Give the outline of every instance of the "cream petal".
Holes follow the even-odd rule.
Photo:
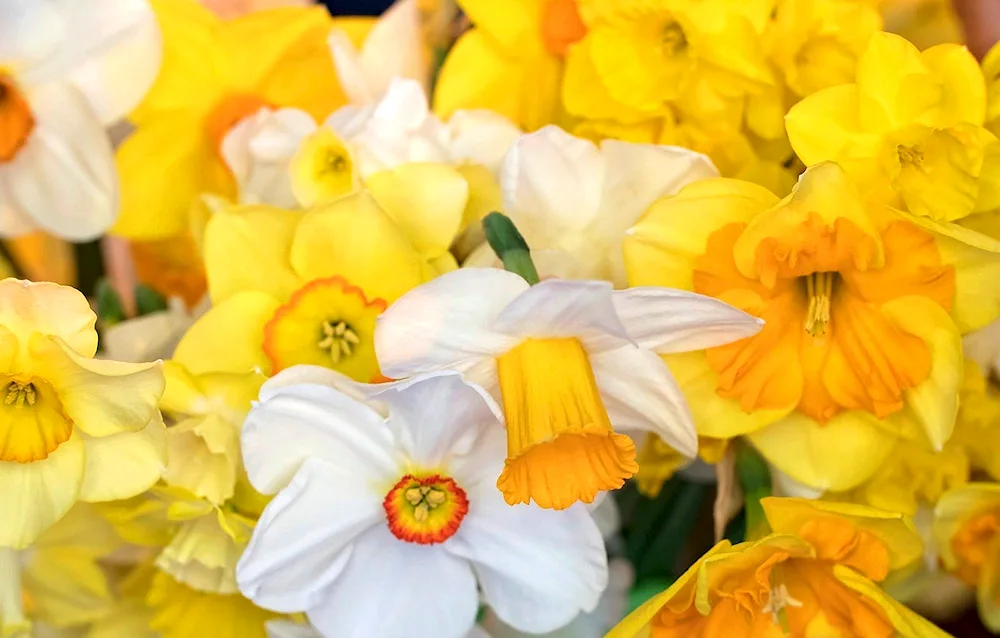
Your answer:
[[[383,373],[396,379],[420,372],[449,368],[463,371],[484,359],[490,359],[516,345],[520,339],[498,333],[491,325],[512,301],[530,288],[527,282],[516,274],[496,269],[470,269],[457,270],[441,276],[404,294],[378,318],[375,333],[375,347]]]
[[[308,624],[297,623],[289,621],[270,621],[266,624],[267,638],[323,638],[321,634]]]
[[[381,495],[371,491],[368,477],[322,458],[310,458],[305,461],[290,482],[265,509],[255,528],[253,536],[237,567],[236,574],[241,591],[258,605],[275,611],[290,612],[311,609],[323,603],[331,584],[345,569],[358,541],[376,525],[385,526]]]
[[[0,57],[18,73],[29,72],[49,58],[67,34],[69,13],[58,5],[67,3],[39,2],[35,0],[0,0],[0,15],[4,16],[0,24]]]
[[[522,134],[514,123],[498,113],[483,109],[456,111],[449,119],[447,124],[451,137],[451,152],[453,161],[464,161],[485,166],[494,173],[499,172],[503,160],[511,146]]]
[[[11,238],[18,237],[36,230],[37,226],[30,217],[26,215],[17,208],[5,193],[4,189],[0,188],[0,238]],[[0,184],[5,184],[7,167],[0,163]]]
[[[28,463],[0,462],[0,520],[6,521],[0,528],[0,547],[24,548],[31,544],[35,539],[70,510],[78,497],[84,476],[85,460],[84,444],[79,434],[75,433],[44,460]]]
[[[255,488],[264,494],[273,494],[287,484],[303,462],[311,457],[317,457],[368,480],[398,480],[400,463],[389,429],[385,426],[383,417],[365,404],[329,387],[318,385],[283,386],[265,395],[250,411],[243,426],[242,449],[248,477]]]
[[[11,204],[40,227],[55,235],[75,241],[91,240],[107,230],[115,221],[118,211],[117,177],[110,142],[99,119],[80,91],[68,84],[51,83],[31,90],[28,97],[36,123],[26,144],[8,164],[0,188],[6,190]]]
[[[664,361],[654,353],[631,346],[625,347],[589,356],[597,384],[612,424],[617,430],[640,430],[654,433],[687,457],[693,457],[697,452],[697,435],[688,404]]]
[[[159,480],[166,466],[166,440],[167,430],[158,411],[144,428],[137,432],[124,432],[101,437],[93,437],[82,434],[86,455],[86,464],[79,497],[82,501],[99,502],[130,498],[146,490]]]
[[[12,279],[0,280],[0,324],[15,335],[22,344],[27,344],[31,334],[36,332],[60,337],[81,356],[91,357],[97,352],[98,338],[95,327],[96,317],[85,296],[74,288],[47,282],[34,282]],[[17,367],[26,368],[26,360],[20,363]]]
[[[341,638],[463,638],[474,625],[479,599],[474,574],[469,564],[436,547],[406,543],[393,537],[386,526],[376,526],[357,543],[345,569],[333,585],[326,590],[322,603],[307,611],[308,618],[323,634]]]
[[[705,349],[730,343],[757,334],[764,324],[763,320],[754,317],[717,299],[685,291],[654,287],[638,287],[613,292],[614,306],[631,339],[641,347],[663,355]]]

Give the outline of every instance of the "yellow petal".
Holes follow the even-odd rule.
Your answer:
[[[952,548],[952,540],[966,521],[982,513],[1000,509],[1000,484],[990,483],[970,483],[947,493],[938,501],[934,512],[933,535],[945,567],[952,571],[958,567],[959,561]]]
[[[770,462],[797,481],[813,488],[835,491],[843,491],[857,486],[872,476],[892,450],[894,438],[885,432],[874,415],[861,411],[841,412],[823,426],[798,411],[765,428],[749,434],[750,439]]]
[[[260,291],[278,299],[285,299],[304,283],[288,265],[288,256],[298,224],[303,218],[302,213],[266,206],[239,206],[216,212],[206,227],[204,238],[204,258],[210,294],[216,305],[242,291]]]
[[[156,406],[164,388],[162,364],[158,362],[135,364],[81,357],[60,339],[35,334],[28,343],[32,355],[37,358],[38,374],[55,388],[67,416],[84,432],[91,436],[106,436],[122,432],[136,432],[145,427],[157,412]]]
[[[925,64],[916,46],[900,36],[881,31],[871,38],[865,51],[858,60],[857,85],[863,127],[868,130],[887,132],[917,121],[932,126],[935,122],[925,122],[921,118],[930,112],[942,96],[941,87],[931,69]]]
[[[245,373],[255,369],[268,370],[271,364],[261,349],[264,327],[280,304],[275,298],[261,292],[247,291],[235,295],[212,308],[189,329],[175,351],[175,360],[181,363],[193,374],[212,372]]]
[[[493,172],[484,166],[476,164],[464,164],[455,167],[468,184],[468,199],[462,221],[462,228],[467,230],[471,233],[478,230],[479,223],[486,214],[502,209],[502,193],[497,179]]]
[[[75,433],[44,460],[28,463],[0,462],[0,522],[0,546],[19,548],[27,547],[43,532],[68,512],[77,499],[83,479],[85,460],[84,444],[80,435]]]
[[[350,284],[361,288],[369,299],[380,298],[390,303],[407,291],[424,281],[426,267],[424,261],[403,232],[367,193],[358,193],[315,208],[305,215],[297,228],[290,252],[291,264],[302,280],[307,281],[340,275]]]
[[[230,594],[238,591],[235,576],[235,566],[244,547],[236,543],[222,528],[215,513],[211,513],[184,523],[171,542],[156,559],[157,566],[178,581],[203,592]]]
[[[125,432],[97,438],[83,435],[86,457],[86,465],[79,497],[82,501],[99,502],[129,498],[146,490],[159,480],[166,466],[166,428],[158,411],[145,427],[137,432]]]
[[[777,203],[778,198],[766,189],[751,183],[730,179],[717,178],[698,181],[686,186],[675,195],[662,198],[653,203],[636,225],[627,232],[623,245],[623,252],[629,283],[633,286],[653,285],[693,290],[694,261],[705,253],[708,238],[715,231],[730,223],[747,223],[763,210]]]
[[[834,575],[840,582],[879,606],[901,638],[950,638],[950,635],[903,605],[887,594],[875,584],[851,568],[841,565],[834,565]]]
[[[220,505],[233,496],[240,458],[239,450],[238,427],[217,415],[210,414],[184,420],[171,427],[168,433],[169,463],[163,479],[169,484],[184,488],[199,497],[204,498],[214,504]],[[220,445],[222,437],[227,437],[227,445]]]
[[[815,519],[833,517],[849,521],[855,528],[869,532],[882,542],[889,554],[890,570],[896,570],[911,564],[923,556],[923,541],[910,519],[901,514],[856,504],[794,498],[767,497],[760,501],[772,530],[776,533],[799,534],[805,526]]]
[[[542,46],[541,37],[541,19],[543,2],[539,0],[512,0],[502,6],[491,0],[460,0],[459,5],[475,26],[485,32],[510,54],[514,54]]]
[[[614,99],[604,86],[591,57],[590,40],[585,38],[567,52],[565,72],[562,88],[562,94],[566,109],[571,114],[585,118],[598,120],[609,119],[618,122],[631,124],[647,119],[649,114],[626,105]]]
[[[366,187],[376,202],[393,220],[409,238],[414,247],[426,259],[435,259],[446,252],[460,229],[469,197],[469,184],[460,172],[445,164],[411,163],[370,175],[366,180]]]
[[[97,333],[94,327],[96,317],[84,295],[74,288],[45,282],[36,283],[13,279],[5,279],[0,282],[0,324],[14,335],[20,343],[27,344],[31,334],[36,332],[61,338],[82,357],[93,357],[97,349]],[[13,364],[22,370],[27,368],[23,362]]]
[[[865,131],[859,118],[859,95],[856,85],[841,85],[816,92],[797,103],[786,113],[785,124],[789,140],[794,151],[807,166],[831,159],[841,164],[846,171],[865,180],[873,179],[876,175],[878,168],[875,162],[881,140],[880,136]]]
[[[962,334],[984,327],[1000,316],[1000,287],[994,285],[1000,275],[1000,253],[996,252],[1000,243],[985,236],[959,226],[949,225],[955,237],[937,235],[936,241],[943,265],[953,266],[955,270],[955,291],[950,311],[953,320]],[[964,239],[976,242],[971,245]]]
[[[963,122],[982,125],[986,115],[986,86],[982,71],[974,56],[967,47],[959,44],[946,43],[931,47],[921,53],[922,60],[935,74],[942,83],[942,91],[940,109],[934,124],[938,126],[948,126]]]

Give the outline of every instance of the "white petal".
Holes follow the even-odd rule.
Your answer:
[[[601,534],[586,508],[579,503],[563,511],[545,510],[533,505],[508,506],[493,485],[483,484],[469,494],[470,508],[457,533],[446,546],[449,552],[472,561],[486,602],[504,622],[520,630],[535,633],[551,631],[568,623],[580,612],[594,609],[608,581],[607,557]]]
[[[617,347],[629,341],[629,336],[618,317],[613,304],[611,283],[603,281],[587,281],[552,279],[536,284],[512,301],[499,315],[492,327],[502,333],[522,338],[567,337],[579,337],[590,353]]]
[[[697,451],[697,436],[688,404],[665,363],[656,353],[629,346],[593,355],[590,359],[600,393],[613,426],[621,430],[641,430],[655,433],[672,447],[688,457],[693,457]]]
[[[492,328],[493,322],[513,300],[530,288],[527,282],[518,275],[497,269],[456,269],[404,294],[378,318],[375,333],[376,352],[384,374],[396,379],[420,372],[449,368],[464,371],[485,358],[492,358],[516,345],[519,339],[501,334]]]
[[[98,236],[113,224],[118,209],[117,180],[110,143],[100,122],[81,93],[70,85],[50,84],[29,92],[28,97],[36,123],[26,144],[8,165],[0,189],[6,188],[11,203],[45,230],[69,240],[84,241]]]
[[[369,86],[369,80],[362,65],[361,54],[355,47],[347,33],[342,29],[335,27],[331,32],[328,38],[328,45],[330,49],[340,86],[347,97],[350,103],[364,105],[376,101],[380,92],[373,86]]]
[[[387,527],[379,526],[368,533],[357,543],[347,567],[333,585],[327,589],[327,598],[314,608],[307,610],[308,619],[323,635],[340,638],[463,638],[474,625],[478,604],[478,595],[474,573],[469,564],[438,547],[413,544],[401,541],[392,536]]]
[[[504,209],[518,227],[532,248],[557,248],[561,237],[574,235],[589,224],[598,211],[605,175],[605,162],[596,146],[589,141],[577,138],[554,126],[547,126],[535,132],[522,136],[513,145],[504,159],[501,175]]]
[[[17,209],[6,194],[2,185],[6,182],[5,172],[9,169],[4,165],[0,163],[0,237],[5,238],[17,237],[34,231],[37,227],[32,220]]]
[[[122,118],[138,104],[156,79],[162,58],[161,36],[155,15],[147,0],[76,0],[63,3],[71,12],[65,37],[43,66],[32,70],[30,77],[32,83],[69,80],[85,95],[103,124],[111,124]]]
[[[356,539],[376,525],[385,526],[385,516],[380,496],[369,488],[367,478],[351,471],[349,467],[339,466],[317,457],[305,461],[292,480],[266,507],[255,528],[252,538],[237,567],[237,581],[243,594],[262,607],[283,612],[302,611],[323,603],[324,589],[341,574],[350,559]]]
[[[495,112],[483,109],[458,111],[452,115],[447,124],[452,139],[451,150],[453,162],[464,161],[485,166],[495,173],[499,171],[504,157],[514,142],[523,134],[510,120]]]
[[[68,24],[69,12],[52,2],[42,2],[38,0],[0,0],[0,59],[17,74],[29,72],[47,59],[60,43],[64,41]]]
[[[654,287],[637,287],[612,293],[614,306],[631,339],[642,348],[665,354],[693,351],[722,345],[754,335],[761,330],[764,322],[717,299],[685,291]]]
[[[331,388],[318,385],[297,385],[280,388],[253,406],[243,426],[242,447],[247,473],[252,485],[261,493],[272,494],[284,487],[306,458],[317,457],[369,479],[389,479],[398,474],[397,452],[394,448],[389,430],[379,414],[361,402]]]
[[[243,119],[227,134],[222,143],[222,156],[236,179],[241,203],[257,204],[261,203],[284,208],[295,208],[297,204],[292,190],[289,165],[303,138],[315,131],[317,127],[310,115],[296,109],[282,109],[277,111],[263,109],[254,115]]]
[[[450,467],[451,458],[464,456],[476,446],[485,429],[502,429],[500,408],[486,391],[463,381],[461,375],[455,372],[420,375],[377,394],[375,398],[388,406],[389,414],[388,423],[405,450],[409,460],[422,467]]]
[[[309,625],[287,621],[270,621],[266,623],[267,638],[324,638],[321,634]]]

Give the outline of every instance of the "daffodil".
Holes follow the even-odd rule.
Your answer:
[[[7,279],[0,282],[0,393],[3,398],[0,407],[0,495],[0,546],[24,548],[70,510],[75,501],[103,501],[129,497],[144,490],[157,481],[164,466],[164,426],[156,405],[165,385],[160,363],[133,364],[93,358],[97,348],[96,318],[85,297],[76,290],[54,284]]]
[[[325,638],[316,629],[307,624],[288,621],[276,620],[271,621],[267,624],[268,638]],[[497,638],[486,633],[480,626],[476,625],[466,634],[464,638]]]
[[[117,182],[111,146],[104,129],[122,118],[136,105],[153,82],[160,64],[160,37],[153,14],[146,0],[103,0],[85,5],[73,2],[56,5],[5,0],[0,3],[0,209],[0,237],[19,236],[38,228],[74,241],[94,239],[113,224],[118,213]]]
[[[717,439],[747,434],[768,460],[796,480],[811,487],[839,491],[854,488],[877,472],[897,439],[923,437],[937,450],[948,441],[954,424],[963,369],[961,335],[994,321],[1000,308],[987,283],[1000,267],[1000,256],[915,225],[914,218],[877,203],[863,201],[838,165],[826,162],[808,169],[791,195],[781,200],[762,188],[734,180],[703,180],[655,203],[629,233],[623,248],[630,285],[666,285],[719,298],[767,321],[764,329],[755,337],[701,353],[668,356],[666,360],[691,403],[699,434]]]
[[[325,635],[436,638],[461,638],[474,626],[480,597],[506,622],[535,634],[567,624],[579,611],[593,609],[607,581],[607,562],[601,533],[582,504],[559,513],[535,507],[508,508],[492,484],[504,457],[503,435],[493,402],[479,389],[468,385],[455,373],[438,373],[380,387],[359,387],[327,369],[301,366],[284,371],[267,382],[244,427],[243,445],[249,479],[261,493],[277,494],[262,514],[236,573],[241,590],[260,606],[282,612],[305,612],[311,623]]]
[[[993,47],[982,60],[981,67],[986,82],[987,98],[985,125],[994,135],[1000,135],[1000,44]]]
[[[456,173],[422,172],[423,180],[387,180],[385,198],[358,193],[301,213],[262,206],[238,207],[216,212],[205,229],[204,251],[213,308],[192,327],[174,356],[187,361],[200,361],[220,372],[245,373],[257,367],[269,374],[300,363],[328,366],[365,382],[379,376],[373,341],[376,316],[407,290],[439,274],[429,259],[446,269],[454,265],[447,249],[460,225],[465,203],[466,182]],[[376,199],[393,204],[385,210],[376,203]]]
[[[236,186],[222,159],[221,146],[226,134],[245,117],[253,115],[263,107],[299,107],[316,117],[323,117],[344,102],[325,40],[334,24],[323,7],[281,8],[223,21],[193,0],[152,0],[164,38],[164,64],[153,88],[131,117],[138,129],[119,146],[116,159],[121,179],[122,212],[113,232],[136,240],[175,236],[188,228],[188,211],[198,194],[210,193],[231,197]]]
[[[30,548],[22,550],[3,548],[0,552],[3,577],[0,587],[0,627],[4,636],[17,635],[35,623],[62,628],[83,626],[103,617],[110,611],[113,599],[106,576],[97,562],[122,545],[113,528],[88,504],[80,503],[39,537]]]
[[[885,594],[878,586],[892,572],[910,565],[920,557],[923,543],[910,522],[901,515],[865,507],[769,497],[761,502],[773,532],[761,540],[733,545],[724,540],[702,557],[667,590],[646,602],[608,634],[608,638],[715,636],[756,636],[774,638],[785,636],[821,636],[831,638],[898,636],[905,638],[947,638],[947,634]]]
[[[509,504],[534,502],[545,508],[565,509],[577,501],[592,502],[600,491],[617,489],[636,472],[636,447],[631,439],[614,428],[654,432],[687,457],[696,454],[696,439],[688,408],[668,370],[655,352],[679,352],[727,343],[759,332],[760,321],[716,300],[675,290],[648,287],[614,292],[609,282],[552,279],[530,286],[521,276],[504,270],[469,268],[448,273],[405,294],[379,318],[374,341],[384,374],[399,378],[426,371],[452,369],[491,392],[504,407],[509,456],[497,484]]]
[[[979,614],[984,624],[993,632],[1000,631],[1000,542],[1000,483],[973,483],[947,493],[940,499],[935,510],[934,535],[944,567],[955,574],[969,585],[976,588]]]
[[[1000,141],[983,127],[986,113],[986,92],[982,73],[972,55],[962,45],[942,44],[922,52],[899,36],[881,32],[872,38],[858,61],[855,82],[824,89],[805,98],[788,112],[786,122],[789,138],[796,153],[808,166],[826,160],[837,161],[860,186],[863,192],[899,198],[911,214],[945,223],[1000,206]]]
[[[519,138],[506,155],[500,177],[503,196],[503,210],[515,223],[533,250],[533,258],[543,273],[570,278],[606,279],[621,287],[626,280],[621,260],[621,243],[624,233],[657,198],[673,193],[692,181],[719,175],[708,158],[682,148],[634,144],[607,139],[599,147],[589,141],[574,137],[553,125]],[[495,258],[486,242],[465,261],[466,266],[491,265]]]
[[[434,111],[444,119],[462,109],[489,109],[494,110],[530,132],[550,123],[559,123],[566,118],[561,102],[561,88],[564,59],[568,51],[587,33],[580,14],[580,0],[524,0],[503,7],[492,0],[458,0],[459,6],[472,21],[474,28],[463,34],[451,49],[440,71],[434,92]]]

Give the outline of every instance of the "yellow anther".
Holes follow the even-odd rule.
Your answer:
[[[426,521],[429,515],[429,509],[427,503],[422,503],[414,508],[414,519],[419,522]]]
[[[29,406],[34,406],[37,397],[35,388],[32,383],[23,384],[16,382],[11,382],[7,387],[7,393],[4,401],[5,405],[11,405],[16,403],[16,407],[21,407],[26,401]]]
[[[437,490],[431,490],[425,497],[427,504],[432,508],[442,505],[446,500],[446,495],[443,491]]]
[[[833,289],[834,272],[817,272],[806,276],[807,292],[809,303],[805,325],[805,329],[811,336],[816,337],[826,335],[827,327],[831,320],[831,300]]]
[[[317,346],[323,350],[328,350],[334,363],[339,363],[342,358],[352,355],[354,351],[354,347],[360,344],[360,339],[350,326],[345,321],[325,321],[322,326],[323,335]]]

